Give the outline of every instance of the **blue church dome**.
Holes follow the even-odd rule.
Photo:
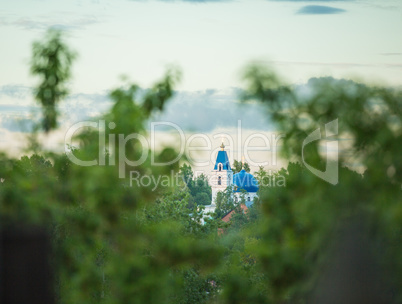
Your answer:
[[[238,173],[233,176],[233,183],[235,186],[235,192],[239,192],[243,189],[249,193],[257,192],[259,188],[257,180],[254,178],[252,174],[248,173],[243,169]]]

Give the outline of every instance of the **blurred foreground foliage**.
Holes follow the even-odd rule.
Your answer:
[[[42,128],[47,132],[57,127],[57,103],[68,94],[66,83],[71,77],[71,66],[77,55],[69,49],[62,39],[61,32],[55,29],[50,29],[47,34],[43,42],[39,40],[33,44],[33,54],[31,64],[31,73],[40,78],[40,83],[35,91],[35,97],[41,105],[43,113]]]
[[[351,234],[357,233],[369,244],[364,250],[369,251],[374,265],[366,265],[361,271],[360,281],[367,280],[372,289],[355,290],[357,294],[366,292],[370,303],[387,302],[402,302],[399,288],[402,277],[402,169],[402,91],[396,89],[364,85],[350,80],[337,80],[330,78],[311,78],[303,90],[283,84],[272,70],[254,64],[246,69],[245,78],[249,89],[241,96],[244,101],[255,100],[266,105],[268,115],[284,136],[282,155],[292,161],[286,169],[277,173],[286,177],[286,187],[262,188],[259,193],[264,216],[257,229],[261,237],[259,246],[255,247],[261,267],[266,274],[266,282],[270,301],[274,303],[299,301],[310,302],[309,297],[322,300],[320,293],[324,288],[319,281],[326,281],[326,268],[339,257],[333,257],[335,243],[341,243]],[[301,165],[303,148],[305,163],[324,172],[331,161],[339,161],[338,181],[333,185],[313,175],[306,167]],[[324,150],[323,145],[334,139],[339,145],[337,159],[330,159],[336,150]],[[339,264],[337,276],[341,277],[344,284],[349,284],[348,278],[354,270],[343,271]],[[334,296],[333,303],[340,303],[342,288],[333,284],[331,292]],[[314,132],[318,133],[318,139],[303,147],[303,141]],[[360,250],[358,239],[348,252],[351,256]],[[325,129],[327,124],[337,120],[338,131]],[[370,267],[378,269],[370,277],[364,276]],[[360,170],[361,174],[349,169],[355,167]],[[344,230],[352,225],[356,231]],[[348,288],[353,289],[357,282],[353,282]],[[259,178],[270,178],[260,173]]]
[[[148,90],[144,98],[138,98],[136,84],[114,90],[109,94],[115,105],[102,118],[107,126],[104,130],[82,129],[76,137],[78,148],[71,148],[70,155],[42,152],[16,160],[0,154],[0,222],[2,226],[31,225],[47,226],[51,234],[54,252],[52,261],[56,274],[55,289],[58,303],[310,303],[324,271],[331,262],[332,240],[343,237],[341,231],[344,224],[357,219],[362,220],[361,230],[368,239],[377,262],[388,275],[378,272],[374,280],[385,282],[394,302],[402,302],[402,292],[393,286],[402,281],[402,247],[401,236],[402,210],[401,187],[402,178],[401,127],[402,96],[400,91],[384,88],[370,87],[350,81],[338,81],[331,79],[312,79],[309,84],[311,91],[302,94],[290,86],[283,85],[270,70],[253,65],[246,73],[248,89],[242,98],[256,100],[267,106],[267,114],[285,135],[283,153],[291,161],[287,168],[275,173],[286,177],[286,187],[276,187],[264,181],[275,177],[261,169],[257,175],[260,185],[260,198],[246,213],[223,194],[221,209],[236,208],[230,225],[223,224],[218,216],[209,218],[204,226],[200,224],[202,207],[198,207],[191,201],[199,192],[208,193],[208,186],[195,190],[192,177],[176,184],[156,185],[155,180],[143,185],[130,181],[130,172],[135,171],[140,176],[171,176],[171,172],[179,172],[178,161],[166,166],[152,166],[148,157],[142,162],[134,163],[148,152],[137,138],[130,139],[122,146],[110,139],[133,134],[146,135],[146,123],[153,112],[163,110],[173,91],[178,75],[172,71]],[[339,153],[339,182],[335,186],[318,178],[300,164],[302,143],[309,133],[338,118],[339,131],[335,138],[341,143],[345,138],[346,146]],[[312,167],[323,168],[326,160],[320,149],[320,141],[314,141],[305,150],[306,159]],[[168,162],[177,157],[176,149],[169,147],[155,153],[157,162]],[[106,163],[93,166],[80,166],[70,161],[71,155],[87,161],[104,157]],[[43,125],[46,132],[53,125],[58,112],[44,110],[43,115],[52,123]],[[345,165],[359,162],[365,174],[356,173]],[[98,137],[104,135],[107,150],[103,151]],[[119,161],[123,156],[132,161],[124,167]],[[182,174],[192,175],[191,169],[182,166]],[[44,70],[52,68],[43,64]],[[49,54],[45,47],[42,54]]]

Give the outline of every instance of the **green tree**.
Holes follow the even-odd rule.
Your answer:
[[[54,29],[49,29],[46,35],[44,42],[38,41],[33,44],[33,53],[31,61],[31,73],[40,78],[40,83],[35,91],[35,97],[42,107],[43,120],[42,126],[46,133],[57,127],[57,118],[58,114],[57,107],[58,102],[68,95],[67,83],[71,76],[71,65],[76,56],[63,41],[61,31]]]
[[[51,171],[52,166],[51,162],[47,160],[42,156],[35,154],[34,154],[29,157],[27,156],[20,157],[22,158],[16,162],[15,160],[14,167],[15,170],[19,170],[22,174],[29,175],[33,175],[38,176],[46,174]]]
[[[193,183],[193,172],[191,166],[184,163],[180,168],[180,173],[183,179],[183,180],[188,187],[191,188]]]
[[[215,214],[217,218],[221,218],[223,217],[232,210],[240,203],[236,203],[233,196],[233,188],[234,187],[230,186],[223,191],[218,192],[216,198],[216,207]]]
[[[250,168],[248,163],[246,162],[244,162],[244,164],[240,161],[234,160],[233,165],[232,163],[232,168],[233,174],[235,174],[239,172],[243,169],[247,172],[249,173],[250,172]]]
[[[207,194],[209,193],[204,192],[201,192],[197,193],[194,199],[196,201],[197,205],[210,205],[211,203],[211,196]]]
[[[211,204],[212,191],[211,187],[208,182],[208,178],[206,175],[202,174],[197,177],[194,180],[192,192],[193,197],[194,197],[198,204],[207,205]]]
[[[187,165],[188,164],[183,164],[180,168],[180,174],[184,182],[187,186],[190,192],[191,196],[189,203],[192,207],[192,203],[194,202],[198,205],[209,205],[211,202],[212,190],[208,183],[208,178],[204,174],[198,175],[200,176],[194,177],[194,176],[191,166]]]

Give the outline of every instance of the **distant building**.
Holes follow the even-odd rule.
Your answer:
[[[218,153],[210,181],[212,192],[211,204],[205,207],[205,213],[214,212],[216,208],[216,199],[218,192],[224,192],[228,186],[233,186],[233,193],[235,201],[240,201],[241,194],[244,193],[246,201],[246,206],[249,207],[253,204],[254,197],[257,197],[258,183],[252,174],[246,172],[244,169],[234,175],[233,173],[227,153],[224,149],[225,147],[222,142],[221,149]]]
[[[231,218],[235,212],[235,210],[233,210],[231,211],[222,218],[222,221],[227,223],[230,222]],[[243,213],[247,213],[248,209],[246,205],[241,204],[240,207],[241,208]],[[221,231],[223,231],[222,229]]]

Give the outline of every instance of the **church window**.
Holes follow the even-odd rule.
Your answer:
[[[222,181],[221,180],[221,176],[219,176],[218,179],[218,185],[221,185]]]
[[[221,171],[222,171],[222,165],[220,162],[218,165],[218,170]]]
[[[249,202],[251,200],[249,195],[248,200]]]

